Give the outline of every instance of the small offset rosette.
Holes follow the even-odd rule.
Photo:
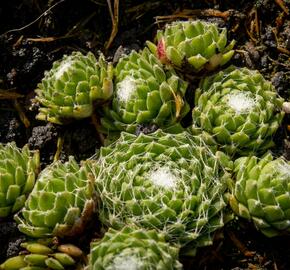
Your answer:
[[[90,170],[86,161],[79,166],[72,156],[66,163],[56,162],[42,171],[38,178],[36,183],[26,202],[24,207],[19,214],[14,217],[17,222],[19,230],[23,233],[31,237],[40,238],[55,236],[64,237],[74,237],[80,234],[84,231],[86,225],[90,220],[95,210],[95,198],[93,178],[90,175]]]
[[[88,270],[94,270],[137,269],[141,269],[148,270],[152,269],[167,270],[179,270],[184,269],[178,259],[179,248],[172,246],[168,243],[166,243],[163,235],[153,230],[148,230],[137,228],[133,226],[127,226],[118,231],[111,228],[100,241],[94,242],[91,245],[91,249]]]
[[[284,114],[281,110],[283,101],[277,94],[274,88],[270,82],[264,79],[262,75],[257,71],[232,66],[212,76],[204,78],[201,82],[195,96],[195,106],[192,113],[193,125],[193,133],[206,132],[213,136],[222,149],[230,154],[235,154],[246,155],[250,153],[263,153],[269,148],[273,146],[273,136],[282,122]]]
[[[168,134],[159,130],[154,133],[147,135],[141,134],[137,136],[122,132],[120,138],[110,146],[101,148],[99,157],[93,165],[92,171],[95,175],[97,192],[99,196],[99,218],[103,224],[116,229],[120,229],[127,224],[133,224],[148,229],[154,229],[165,234],[166,240],[183,245],[190,243],[193,251],[196,247],[212,244],[212,233],[224,225],[226,201],[225,194],[229,177],[226,169],[231,167],[232,163],[226,155],[220,152],[216,152],[215,146],[211,147],[209,138],[206,142],[202,136],[195,137],[185,132],[177,134]]]
[[[104,107],[104,116],[101,120],[102,125],[105,132],[124,131],[134,133],[139,125],[145,124],[150,125],[154,124],[161,128],[171,129],[172,132],[180,132],[182,129],[180,122],[185,115],[189,112],[189,106],[185,100],[185,94],[188,84],[175,74],[174,70],[164,70],[162,65],[158,59],[146,49],[138,53],[134,51],[120,59],[115,69],[115,88],[112,102],[112,106],[108,106]]]
[[[181,68],[185,68],[194,72],[198,72],[202,70],[213,70],[220,66],[222,66],[230,60],[234,53],[233,47],[236,42],[232,41],[227,45],[227,28],[219,28],[216,24],[197,20],[195,21],[178,21],[166,25],[164,30],[159,30],[157,33],[157,46],[151,42],[147,41],[148,48],[157,55],[160,60],[163,64],[170,64],[179,69]]]
[[[0,143],[0,218],[4,218],[18,211],[23,207],[28,196],[32,190],[34,186],[39,169],[40,164],[39,161],[39,151],[29,151],[27,144],[21,149],[17,148],[16,143],[9,143],[5,145]]]
[[[89,52],[86,56],[79,52],[74,52],[70,55],[65,55],[61,60],[54,62],[51,71],[46,71],[44,77],[36,90],[36,96],[33,102],[39,104],[39,112],[35,118],[59,124],[64,124],[73,120],[88,117],[93,113],[95,103],[99,102],[103,102],[111,98],[113,90],[113,85],[112,81],[113,75],[113,68],[111,64],[106,62],[102,54],[97,61],[94,55]]]
[[[269,237],[290,233],[290,162],[281,157],[282,158],[274,158],[270,153],[260,158],[253,156],[239,158],[235,162],[235,182],[232,195],[230,200],[230,204],[233,210],[236,214],[253,222],[258,230]]]

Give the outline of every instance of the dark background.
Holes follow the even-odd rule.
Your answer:
[[[236,53],[231,62],[238,66],[246,66],[252,69],[258,69],[267,79],[271,80],[279,94],[286,99],[290,97],[290,66],[289,62],[290,48],[289,2],[276,0],[206,1],[158,1],[124,0],[119,2],[119,23],[117,27],[118,33],[108,48],[108,42],[111,33],[112,25],[108,2],[104,0],[58,0],[54,1],[36,0],[12,0],[0,2],[0,142],[15,141],[20,147],[28,143],[31,149],[40,149],[42,168],[52,162],[55,156],[65,161],[69,155],[73,155],[79,160],[85,159],[93,155],[100,146],[99,137],[92,119],[85,119],[62,127],[35,120],[36,110],[31,107],[31,99],[34,95],[34,90],[41,79],[45,70],[50,69],[52,62],[75,50],[84,52],[91,51],[97,55],[100,50],[111,60],[122,52],[127,52],[144,47],[144,42],[148,39],[153,40],[157,29],[172,20],[189,18],[213,21],[228,29],[229,39],[237,40]],[[216,234],[215,245],[200,250],[195,258],[182,258],[186,269],[278,269],[290,270],[290,237],[286,236],[269,239],[258,232],[246,221],[236,219]],[[2,246],[0,253],[0,263],[10,256],[17,254],[20,241],[23,237],[18,232],[12,218],[0,222],[0,242]],[[273,150],[275,154],[290,157],[290,146],[287,128],[289,117],[285,117],[284,121],[275,138],[276,146]],[[90,240],[99,229],[92,226],[87,236],[76,242],[87,252]],[[198,80],[193,79],[188,97],[191,101]],[[63,147],[57,151],[57,140],[62,139]],[[111,9],[115,5],[111,0]]]

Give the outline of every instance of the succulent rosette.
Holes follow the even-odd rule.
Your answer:
[[[189,110],[189,106],[185,100],[184,97],[188,84],[175,74],[173,70],[164,70],[160,61],[146,48],[138,54],[135,50],[128,55],[121,58],[118,63],[115,69],[115,81],[116,85],[111,107],[107,106],[104,110],[104,117],[100,120],[105,131],[109,132],[120,131],[126,131],[131,133],[135,132],[138,125],[147,124],[155,124],[162,128],[175,126],[172,130],[180,131],[179,121],[186,115]]]
[[[53,243],[53,239],[42,239],[40,240],[21,243],[21,247],[26,249],[21,251],[20,255],[9,258],[4,262],[0,265],[0,269],[7,270],[59,270],[78,269],[78,267],[84,264],[83,259],[83,252],[79,248],[75,246],[70,244],[66,244],[58,245]]]
[[[264,234],[269,237],[272,237],[281,234],[290,232],[290,162],[285,160],[284,158],[273,158],[272,154],[268,154],[259,159],[255,156],[243,157],[236,160],[234,165],[234,169],[236,181],[234,185],[233,192],[230,200],[230,204],[234,212],[238,215],[249,220],[252,220],[257,228]]]
[[[11,214],[16,212],[23,207],[27,197],[33,188],[35,181],[39,168],[39,151],[29,151],[29,150],[27,145],[20,149],[13,143],[9,143],[5,145],[0,143],[0,218],[4,218]]]
[[[70,236],[74,236],[81,233],[95,210],[94,189],[93,179],[89,177],[89,168],[87,163],[85,162],[80,166],[71,156],[68,162],[62,164],[59,160],[42,171],[38,178],[36,183],[25,204],[25,206],[20,213],[15,216],[15,220],[17,221],[19,230],[26,235],[36,238],[40,238],[52,236],[57,236],[61,237]]]
[[[79,52],[74,52],[70,55],[64,55],[62,59],[54,62],[51,70],[45,72],[44,78],[38,85],[34,102],[40,103],[39,112],[35,118],[59,124],[63,124],[74,118],[79,119],[87,117],[92,114],[94,106],[94,102],[102,102],[107,100],[111,97],[113,89],[112,76],[113,78],[113,68],[111,64],[106,62],[102,54],[97,61],[94,55],[90,51],[86,56]]]
[[[106,233],[102,240],[98,242],[94,242],[91,244],[91,248],[89,264],[89,270],[123,270],[134,269],[151,270],[155,269],[164,270],[179,270],[183,269],[181,264],[178,260],[178,253],[179,249],[176,247],[170,246],[170,244],[166,243],[163,236],[154,230],[147,231],[139,228],[125,227],[119,231],[111,229]]]
[[[272,138],[281,123],[284,114],[281,110],[283,101],[277,94],[274,88],[270,82],[264,79],[262,75],[257,71],[250,70],[246,68],[238,68],[231,66],[225,70],[221,71],[215,75],[204,78],[196,92],[195,101],[195,107],[192,112],[194,133],[204,131],[212,135],[225,151],[231,154],[233,153],[246,154],[258,152],[262,152],[274,145]]]
[[[229,169],[232,163],[226,155],[220,152],[211,152],[210,138],[205,141],[201,137],[195,137],[186,132],[175,134],[167,134],[160,130],[149,135],[142,134],[138,136],[122,132],[120,138],[110,146],[101,148],[99,156],[93,168],[96,180],[96,187],[100,199],[99,206],[99,218],[103,224],[118,230],[127,224],[132,224],[149,229],[155,229],[166,234],[166,240],[183,245],[192,242],[192,251],[195,247],[211,244],[211,233],[224,225],[224,209],[226,205],[224,194],[229,176],[225,169],[226,165]]]
[[[164,30],[159,30],[157,33],[157,46],[154,44],[148,41],[147,44],[151,51],[155,53],[163,64],[171,64],[178,68],[188,67],[195,72],[205,69],[206,70],[212,70],[227,63],[230,60],[234,53],[233,47],[236,42],[232,41],[227,45],[227,32],[226,28],[219,28],[216,24],[197,20],[195,21],[178,21],[166,25]]]

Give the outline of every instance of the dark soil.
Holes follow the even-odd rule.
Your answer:
[[[228,28],[229,38],[237,40],[237,51],[231,63],[259,70],[267,79],[271,80],[279,94],[287,100],[290,95],[290,41],[289,0],[242,0],[238,1],[222,0],[193,1],[187,0],[156,1],[132,0],[120,1],[120,8],[118,32],[108,51],[104,49],[111,32],[111,21],[107,1],[103,0],[14,0],[1,2],[0,9],[0,142],[16,141],[19,148],[28,143],[31,149],[40,149],[42,168],[57,158],[64,160],[73,154],[79,161],[91,157],[100,146],[100,139],[92,119],[86,119],[72,123],[66,126],[58,126],[35,120],[36,110],[31,107],[31,99],[34,95],[34,91],[44,72],[52,66],[52,62],[60,58],[63,54],[78,50],[84,52],[91,51],[96,54],[101,50],[111,59],[116,61],[121,52],[142,48],[147,38],[153,40],[158,27],[162,27],[166,21],[174,20],[173,15],[178,19],[187,17],[215,21],[220,25]],[[200,249],[195,258],[182,258],[186,269],[258,269],[269,269],[290,270],[290,236],[277,237],[272,239],[267,238],[258,232],[246,221],[236,219],[216,235],[216,240],[213,246]],[[17,254],[19,245],[23,237],[17,230],[12,217],[0,223],[0,242],[2,246],[0,253],[0,263],[8,257]],[[276,146],[272,151],[276,154],[290,158],[290,146],[288,126],[290,124],[289,117],[285,117],[284,121],[275,138]],[[76,243],[88,251],[89,238],[94,235],[94,229],[90,229],[90,233]],[[140,127],[139,132],[152,131],[156,127]],[[193,82],[190,89],[194,90],[196,86]],[[58,150],[61,143],[62,149]]]

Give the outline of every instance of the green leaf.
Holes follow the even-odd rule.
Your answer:
[[[220,52],[222,52],[226,45],[227,41],[227,31],[225,27],[220,34],[219,38],[216,43],[217,43],[217,46]]]
[[[231,137],[231,141],[234,143],[242,146],[245,145],[250,141],[250,137],[242,131],[235,133],[234,134],[229,137]]]
[[[208,61],[208,59],[207,59],[200,54],[193,56],[187,59],[187,60],[196,70],[200,70]]]
[[[266,205],[276,205],[276,201],[273,190],[270,188],[259,188],[258,192],[259,198],[261,202],[262,203]]]
[[[6,199],[8,204],[12,204],[16,201],[17,197],[19,197],[21,193],[21,188],[17,185],[10,185],[7,191]]]
[[[285,218],[284,213],[281,208],[277,205],[267,205],[263,208],[265,213],[265,219],[269,222],[280,221]]]
[[[150,111],[140,111],[137,115],[136,122],[140,124],[142,123],[146,123],[150,121],[152,119],[153,115],[154,114]],[[148,105],[148,102],[147,103]]]
[[[263,209],[262,205],[258,200],[254,199],[248,199],[248,201],[247,201],[250,214],[256,217],[258,217],[263,218],[265,214],[264,210]]]
[[[178,67],[181,67],[183,59],[183,57],[175,48],[170,46],[166,48],[166,54],[168,58],[172,63]]]
[[[166,75],[162,68],[160,66],[156,65],[154,65],[153,68],[154,74],[160,84],[165,81],[166,81]]]
[[[155,55],[157,55],[157,46],[153,43],[150,41],[146,41],[146,44],[150,51]]]
[[[219,142],[224,143],[231,143],[232,139],[230,134],[228,130],[227,130],[225,126],[217,126],[219,127],[214,127],[213,129],[213,133],[216,137]]]
[[[160,86],[160,96],[163,103],[168,101],[172,100],[173,96],[173,94],[169,85],[165,82],[163,82]]]
[[[153,113],[158,111],[162,104],[162,99],[161,101],[160,95],[158,91],[153,91],[149,93],[148,92],[146,103],[146,105],[149,111]]]

